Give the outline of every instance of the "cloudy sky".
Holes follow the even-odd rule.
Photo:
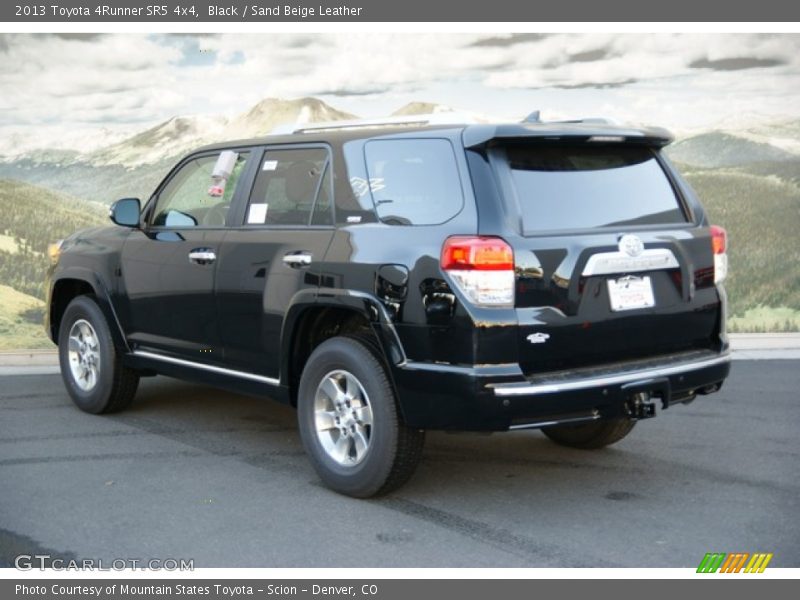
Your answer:
[[[520,117],[537,108],[547,118],[605,115],[622,120],[657,124],[680,130],[735,123],[745,119],[800,116],[800,34],[351,34],[268,34],[248,35],[0,34],[0,134],[8,140],[58,139],[63,147],[98,143],[97,131],[107,131],[110,138],[135,131],[179,114],[235,114],[266,97],[316,96],[341,109],[363,116],[383,116],[412,100],[429,101],[500,117]]]

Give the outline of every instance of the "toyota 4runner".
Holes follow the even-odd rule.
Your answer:
[[[407,481],[420,460],[426,430],[502,431],[539,428],[556,443],[579,448],[600,448],[623,439],[642,418],[719,389],[731,366],[725,324],[726,233],[710,224],[694,193],[660,150],[672,140],[663,129],[624,128],[599,121],[462,125],[417,117],[380,122],[334,123],[295,129],[265,138],[207,146],[179,161],[142,208],[138,199],[120,199],[109,210],[116,227],[81,230],[58,244],[49,276],[46,330],[58,349],[66,389],[80,409],[94,414],[122,410],[132,401],[140,376],[165,374],[279,400],[296,407],[301,438],[315,470],[328,486],[347,495],[366,497],[390,491]]]

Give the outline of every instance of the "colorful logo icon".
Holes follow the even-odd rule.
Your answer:
[[[737,573],[741,572],[748,573],[763,573],[773,556],[773,553],[732,553],[728,554],[724,553],[707,553],[697,568],[697,573]]]

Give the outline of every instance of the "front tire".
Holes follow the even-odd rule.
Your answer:
[[[67,307],[62,317],[59,330],[59,359],[62,378],[73,401],[83,411],[94,414],[117,412],[129,406],[136,392],[139,378],[136,372],[122,365],[121,354],[114,344],[108,324],[104,314],[92,296],[85,295],[74,298]]]
[[[615,443],[627,436],[635,426],[636,421],[629,419],[613,419],[580,425],[566,425],[543,428],[542,432],[553,441],[564,446],[581,449],[599,449]]]
[[[313,351],[304,368],[298,392],[298,423],[303,444],[315,470],[327,486],[340,493],[354,497],[365,498],[387,493],[403,485],[412,475],[420,460],[424,443],[424,431],[406,427],[399,414],[395,394],[379,352],[371,341],[360,337],[336,337],[323,342]]]

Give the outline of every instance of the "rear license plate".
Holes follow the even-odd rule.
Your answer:
[[[637,277],[629,276],[614,280],[608,280],[608,286],[611,310],[615,312],[651,307],[655,305],[655,301],[650,277]]]

